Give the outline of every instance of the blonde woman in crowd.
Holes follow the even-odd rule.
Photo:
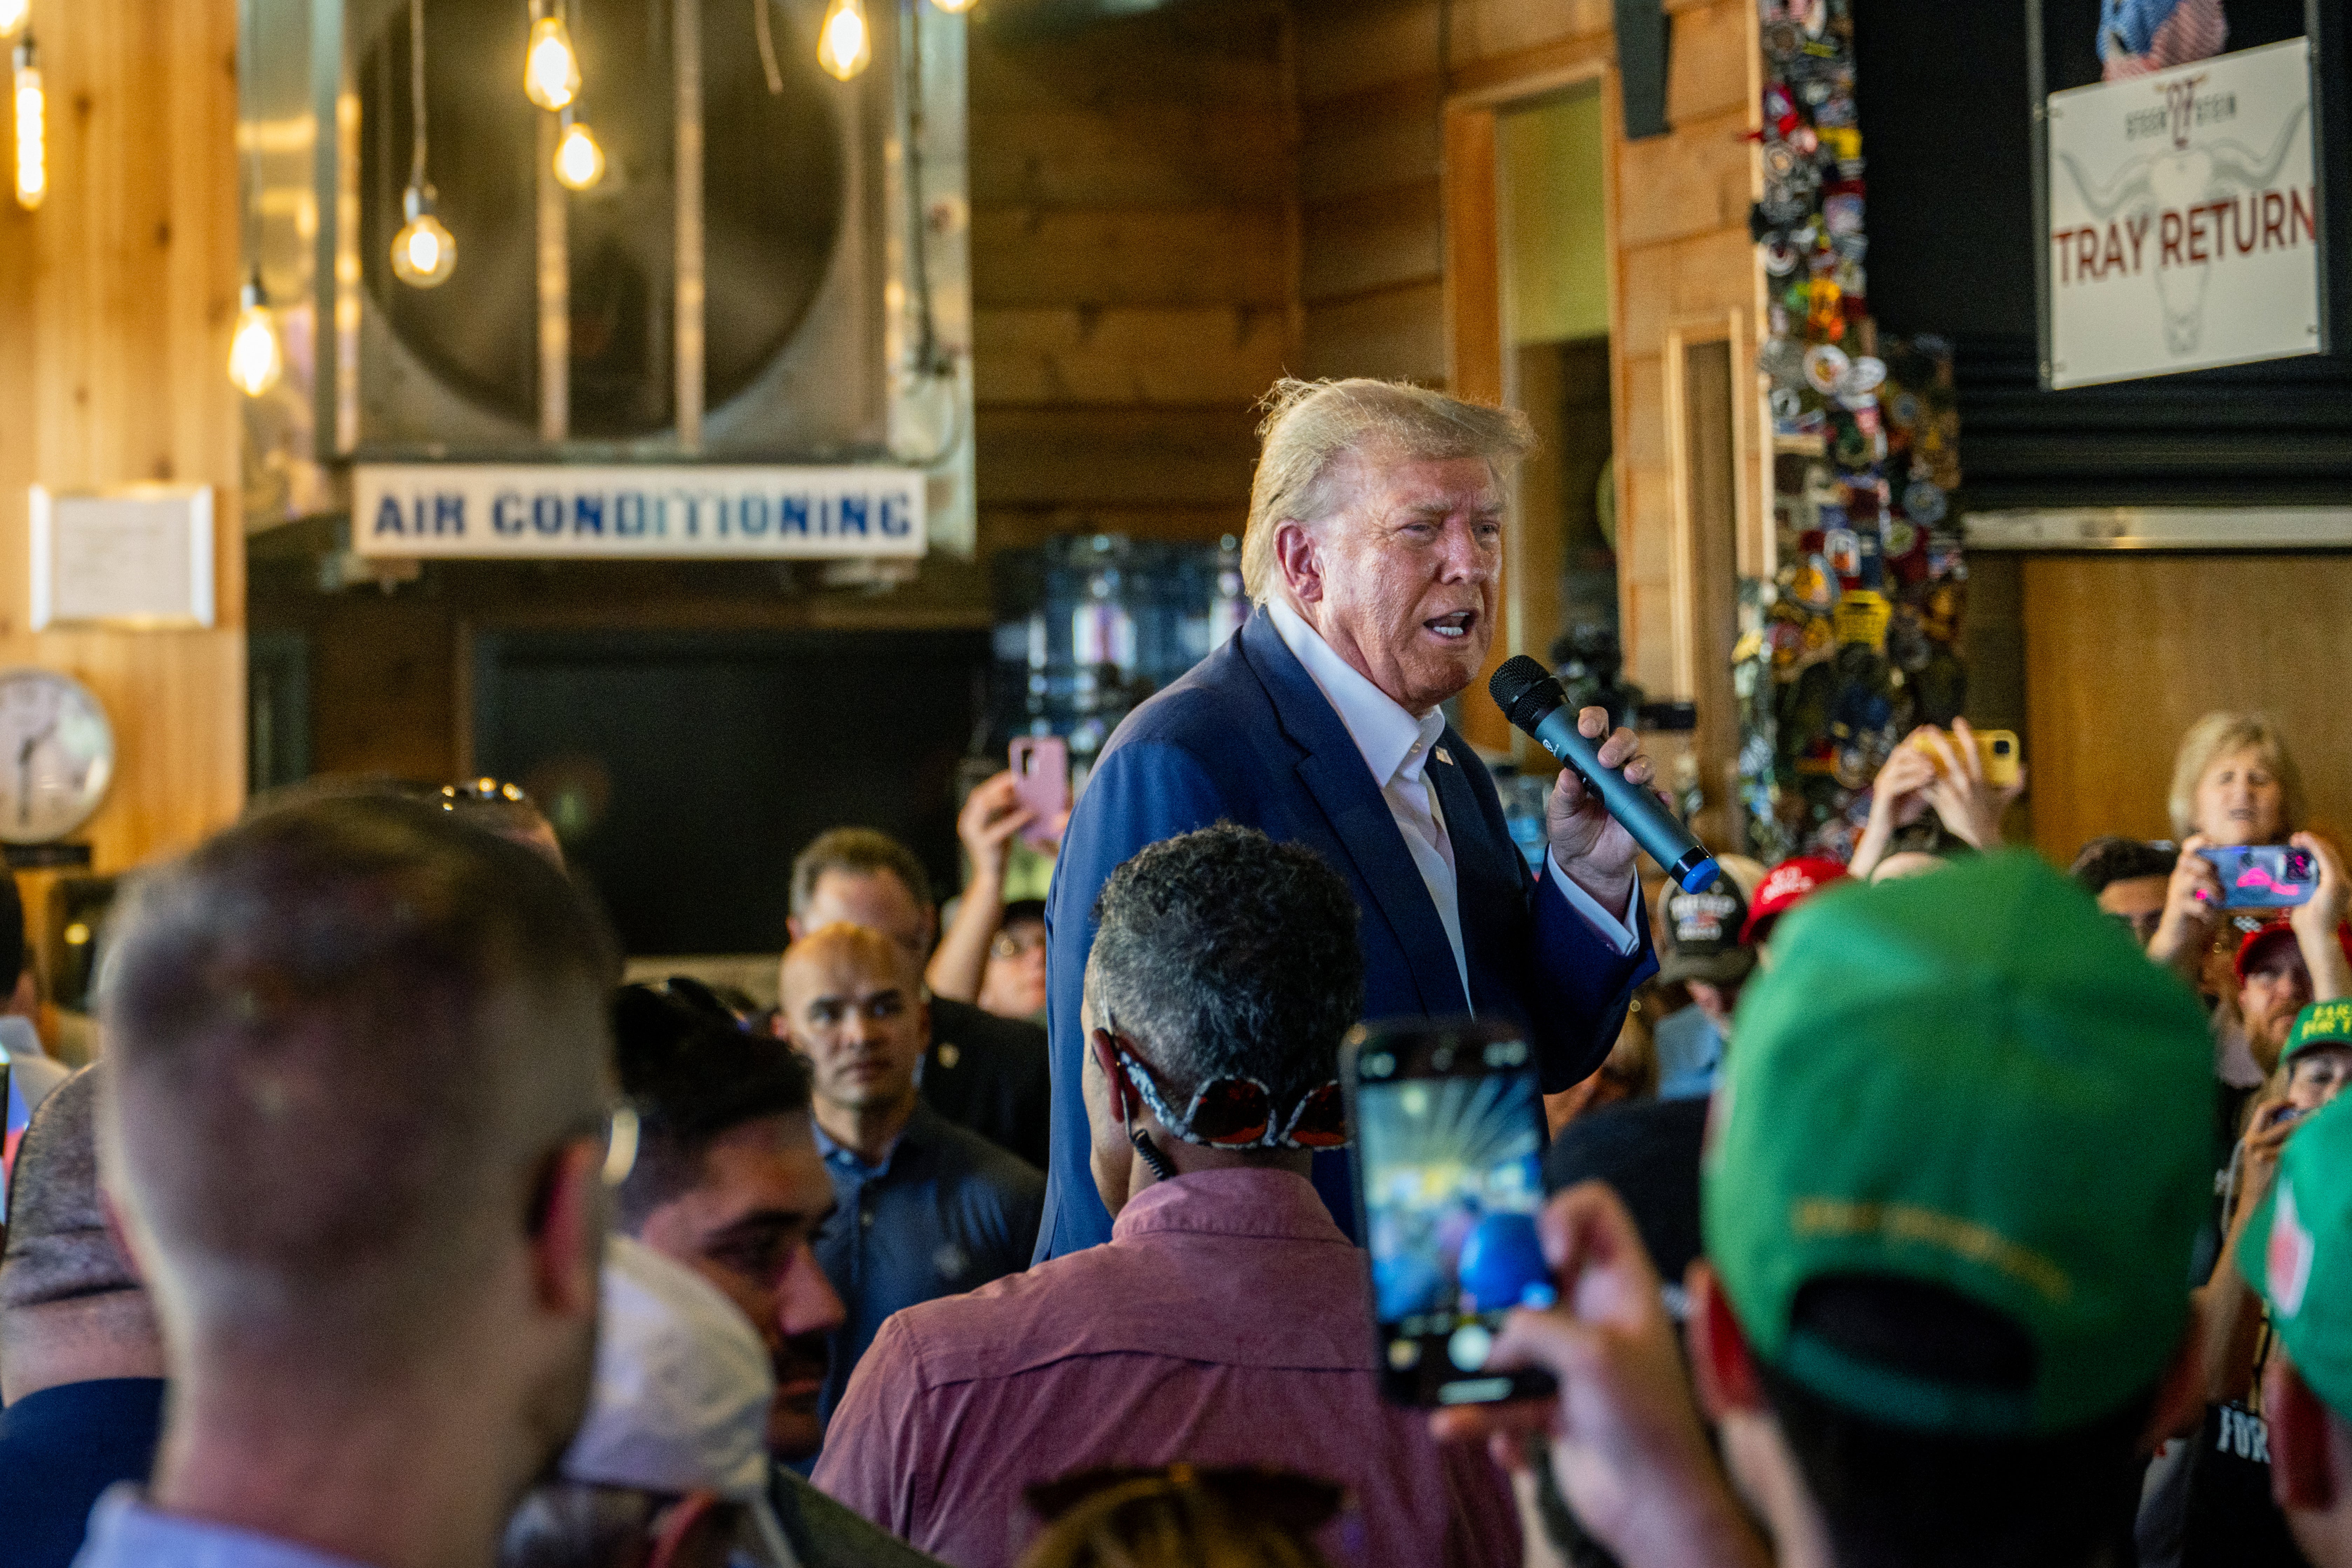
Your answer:
[[[2352,994],[2352,968],[2336,934],[2347,904],[2346,879],[2334,844],[2300,827],[2305,807],[2299,771],[2276,722],[2264,714],[2224,710],[2208,714],[2189,729],[2178,752],[2168,804],[2180,851],[2148,953],[2209,997],[2228,1131],[2234,1135],[2238,1114],[2276,1064],[2287,1025],[2307,1002]],[[2284,843],[2306,850],[2319,861],[2320,886],[2309,903],[2292,911],[2285,930],[2244,929],[2225,911],[2225,893],[2208,849]]]

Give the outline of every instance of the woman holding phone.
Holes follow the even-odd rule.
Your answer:
[[[2168,800],[2171,823],[2181,849],[2168,889],[2166,908],[2147,952],[2207,994],[2228,997],[2235,989],[2208,959],[2219,947],[2224,970],[2238,943],[2224,928],[2225,889],[2211,860],[2202,853],[2209,848],[2286,844],[2321,857],[2321,842],[2314,835],[2294,830],[2303,808],[2299,772],[2275,723],[2262,714],[2223,710],[2208,714],[2190,727],[2179,748]]]

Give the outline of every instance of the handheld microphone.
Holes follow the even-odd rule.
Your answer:
[[[1647,788],[1628,782],[1621,770],[1601,765],[1597,743],[1581,735],[1561,684],[1537,660],[1522,654],[1504,662],[1490,679],[1489,693],[1512,724],[1528,734],[1575,773],[1587,789],[1598,795],[1607,811],[1685,891],[1698,892],[1714,884],[1719,874],[1717,862]]]

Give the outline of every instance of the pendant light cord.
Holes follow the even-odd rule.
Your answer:
[[[769,11],[771,0],[752,0],[757,46],[768,91],[772,96],[779,96],[783,92],[785,84],[776,53]]]
[[[421,189],[426,182],[427,135],[425,72],[425,51],[422,0],[410,0],[412,88],[412,110],[414,135],[411,187]]]

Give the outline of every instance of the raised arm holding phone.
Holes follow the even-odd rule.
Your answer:
[[[2000,846],[2002,816],[2025,788],[2025,769],[2015,758],[2015,736],[2007,736],[2009,766],[1999,778],[1988,765],[1988,742],[1997,743],[2002,736],[1979,734],[1964,719],[1956,720],[1949,733],[1931,725],[1916,730],[1892,754],[1874,782],[1869,818],[1848,868],[1854,877],[1866,881],[1887,857],[1895,833],[1932,807],[1948,833],[1981,852]]]

